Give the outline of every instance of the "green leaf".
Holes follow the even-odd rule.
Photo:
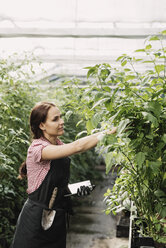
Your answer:
[[[88,69],[88,70],[92,68],[93,67],[89,66],[87,67],[82,68],[84,69]]]
[[[121,62],[121,66],[125,66],[127,64],[127,60],[123,60],[125,61]]]
[[[101,117],[99,113],[97,113],[93,116],[92,117],[92,118],[86,122],[86,127],[89,134],[94,128],[96,128],[101,119]]]
[[[159,171],[161,164],[162,164],[161,161],[155,161],[157,162],[151,161],[149,161],[149,166],[154,173],[157,174]]]
[[[111,98],[105,98],[101,99],[95,103],[93,107],[90,109],[92,110],[97,107],[97,106],[102,104],[102,103],[107,101]]]
[[[100,77],[104,82],[106,79],[110,74],[110,70],[106,69],[102,69],[100,72]]]
[[[136,50],[134,51],[136,52],[145,52],[145,49],[138,49]]]
[[[119,114],[120,113],[120,109],[118,112],[109,119],[110,123],[113,123],[116,118]]]
[[[105,138],[106,139],[108,144],[111,145],[115,144],[116,142],[117,144],[117,136],[116,138],[115,134],[111,134],[113,135],[106,135]]]
[[[158,243],[161,243],[166,244],[166,237],[163,236],[159,236],[158,241]],[[163,228],[163,230],[166,234],[166,228]]]
[[[125,208],[126,207],[120,207],[116,209],[116,213],[118,213],[122,212]]]
[[[83,120],[79,120],[81,121],[77,122],[76,127],[78,127],[82,122],[83,124]]]
[[[156,117],[155,117],[151,114],[147,112],[142,112],[143,116],[155,126],[153,127],[158,127],[158,125],[159,125]]]
[[[152,111],[155,115],[155,116],[159,117],[161,112],[161,106],[159,102],[155,101],[150,101],[152,102],[149,102],[147,106],[148,106],[148,110]]]
[[[159,73],[160,73],[160,72],[165,70],[165,66],[163,65],[156,65],[155,68],[156,72]]]
[[[153,140],[154,136],[151,134],[144,136],[149,139]]]
[[[166,30],[165,30],[161,32],[163,34],[161,35],[166,35]]]
[[[105,209],[105,214],[108,215],[110,214],[111,210],[107,209],[106,211]]]
[[[124,58],[124,55],[120,56],[115,60],[118,61]]]
[[[97,64],[96,66],[90,68],[87,74],[87,78],[90,78],[88,77],[95,75],[93,74],[97,73],[97,66],[98,68]]]
[[[135,79],[137,77],[133,75],[127,75],[125,79],[126,81]]]
[[[163,219],[164,218],[166,217],[166,207],[162,207],[161,212],[160,210],[160,215]]]
[[[136,62],[139,62],[143,60],[144,59],[135,59]]]
[[[106,170],[106,174],[108,174],[111,169],[114,164],[115,166],[115,159],[116,153],[114,152],[110,152],[105,155]]]
[[[121,134],[124,130],[126,127],[128,123],[129,125],[130,120],[128,119],[124,119],[126,120],[122,120],[119,124],[117,131],[118,134]]]
[[[163,181],[165,181],[166,179],[166,171],[163,176]]]
[[[142,152],[140,152],[136,154],[136,161],[138,165],[138,166],[142,166],[142,164],[143,164],[145,160],[145,156],[146,154]]]
[[[71,116],[73,113],[72,111],[67,111],[65,115],[66,120],[68,121]]]
[[[166,142],[166,134],[163,134],[162,139],[161,137],[162,141],[164,141],[165,144]]]
[[[91,121],[93,128],[96,128],[101,119],[101,115],[98,113],[97,113],[92,117]]]
[[[165,191],[164,193],[162,190],[157,190],[153,193],[158,197],[166,197]]]
[[[146,60],[141,63],[155,63],[151,60]]]
[[[89,134],[93,129],[93,125],[91,121],[92,120],[88,120],[86,123],[86,127]]]
[[[121,152],[118,152],[117,156],[116,154],[116,162],[117,164],[121,164],[124,160],[124,156]]]
[[[144,48],[147,50],[151,49],[152,48],[151,44],[149,44]]]
[[[160,40],[158,36],[153,36],[148,40],[151,41],[156,40]]]
[[[106,86],[102,88],[104,89],[104,90],[108,92],[111,92],[111,88],[107,86]]]
[[[106,101],[105,103],[105,107],[106,107],[109,112],[110,110],[110,112],[114,110],[113,106],[113,102],[109,100],[110,101]]]
[[[158,231],[160,231],[161,227],[161,225],[159,224],[155,224],[155,229]]]
[[[80,138],[78,137],[82,136],[82,134],[83,134],[87,135],[87,131],[84,130],[84,131],[78,133],[76,137],[76,138]]]

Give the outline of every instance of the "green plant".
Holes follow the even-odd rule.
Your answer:
[[[137,54],[141,53],[142,57],[137,58],[124,54],[116,60],[121,62],[121,68],[114,68],[108,64],[98,64],[92,67],[87,67],[88,71],[87,76],[88,80],[86,85],[83,87],[74,81],[68,83],[69,91],[74,89],[77,95],[74,95],[75,109],[86,123],[86,128],[88,133],[109,129],[113,126],[118,126],[117,135],[106,135],[100,143],[97,150],[102,153],[105,158],[106,166],[106,174],[115,166],[122,168],[112,190],[108,190],[105,196],[107,205],[106,213],[117,212],[130,207],[129,201],[133,201],[137,212],[138,222],[142,223],[143,229],[143,234],[151,236],[156,240],[164,243],[166,239],[165,234],[166,229],[165,225],[166,211],[166,155],[165,151],[166,145],[166,99],[165,95],[166,91],[166,49],[164,45],[166,32],[165,30],[161,34],[147,38],[145,42],[145,48],[136,51]]]
[[[24,55],[21,62],[18,55],[14,55],[6,59],[1,59],[0,62],[0,138],[0,210],[1,219],[0,226],[0,247],[9,247],[9,245],[13,236],[17,218],[26,196],[26,181],[21,181],[17,179],[19,166],[25,159],[27,150],[29,143],[29,116],[30,110],[35,102],[37,101],[36,95],[37,83],[30,80],[33,72],[32,59]],[[27,68],[31,71],[27,73]]]
[[[85,122],[81,120],[82,116],[77,109],[77,104],[79,104],[79,96],[80,94],[79,87],[74,87],[80,83],[80,81],[76,79],[73,80],[74,83],[72,87],[66,87],[67,82],[62,82],[61,87],[52,88],[48,98],[56,100],[57,104],[61,111],[64,121],[64,128],[65,132],[61,139],[64,143],[68,143],[73,142],[77,137],[78,139],[77,133],[80,136],[87,134],[87,131],[85,131]],[[95,166],[99,164],[100,160],[98,155],[93,148],[92,150],[85,152],[87,153],[78,154],[71,156],[71,163],[70,182],[73,183],[79,181],[88,179],[94,181],[97,179],[101,179],[100,173],[96,171]],[[84,130],[83,132],[80,131]],[[49,93],[49,88],[48,91]]]

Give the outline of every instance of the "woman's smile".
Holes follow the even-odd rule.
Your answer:
[[[65,128],[61,127],[57,130],[62,131],[64,131],[64,129]]]

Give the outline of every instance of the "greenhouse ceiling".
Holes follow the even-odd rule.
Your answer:
[[[83,76],[87,73],[83,68],[87,66],[105,62],[115,65],[115,61],[117,57],[124,53],[131,55],[134,50],[144,47],[144,42],[147,36],[157,34],[166,29],[166,0],[160,0],[89,0],[32,0],[13,0],[0,1],[0,51],[1,57],[13,54],[15,52],[21,55],[23,51],[32,52],[42,60],[47,71],[48,75],[56,74],[65,75],[72,75]]]

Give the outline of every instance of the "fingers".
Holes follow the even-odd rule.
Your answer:
[[[117,127],[113,127],[112,130],[108,131],[107,134],[112,134],[116,133],[117,129]]]
[[[80,186],[82,187],[78,188],[77,192],[77,196],[85,196],[89,195],[91,191],[90,187],[86,186]]]
[[[117,127],[113,127],[112,132],[115,133],[116,133],[117,129]]]
[[[91,191],[95,189],[96,185],[92,185],[91,187]]]

